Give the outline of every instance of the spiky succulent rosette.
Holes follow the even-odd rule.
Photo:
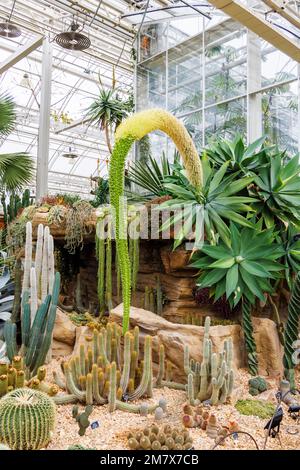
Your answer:
[[[134,115],[125,120],[118,128],[115,136],[116,142],[111,157],[109,175],[110,201],[114,209],[114,215],[116,244],[121,275],[123,298],[123,332],[128,331],[131,294],[131,272],[127,240],[127,214],[122,197],[124,193],[124,173],[126,157],[131,147],[136,140],[139,140],[149,133],[158,130],[167,134],[174,142],[183,160],[188,178],[190,182],[197,190],[201,190],[203,177],[201,163],[197,151],[191,138],[182,123],[176,118],[169,113],[161,109],[150,109]]]

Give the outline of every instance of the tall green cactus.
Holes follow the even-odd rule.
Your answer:
[[[285,329],[284,336],[284,355],[283,359],[284,371],[286,379],[290,381],[290,386],[293,390],[295,387],[295,381],[294,370],[296,365],[293,360],[293,356],[295,353],[295,343],[298,338],[299,333],[300,305],[300,273],[298,273],[294,282],[292,293],[288,306],[288,317]]]
[[[36,450],[45,447],[50,440],[52,432],[54,428],[56,412],[56,408],[53,400],[42,392],[26,388],[19,388],[5,395],[0,401],[0,441],[14,450]]]
[[[26,371],[27,378],[34,376],[37,372],[38,368],[45,363],[47,354],[51,346],[52,336],[56,315],[60,286],[60,274],[57,272],[55,276],[52,295],[48,295],[38,308],[32,326],[30,321],[31,315],[29,296],[29,292],[24,292],[22,303],[22,321],[21,325],[22,331],[22,344],[19,353],[25,357]],[[7,346],[7,353],[10,360],[17,354],[16,337],[16,325],[6,321],[4,329],[4,335]]]
[[[249,301],[245,298],[243,298],[242,303],[242,325],[244,333],[248,360],[248,367],[250,374],[254,376],[258,375],[258,365],[255,341],[253,335],[253,330],[251,312],[251,305]]]

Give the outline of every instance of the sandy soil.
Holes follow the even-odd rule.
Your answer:
[[[48,450],[63,450],[74,444],[79,444],[99,450],[127,449],[127,432],[140,429],[153,422],[153,416],[142,417],[138,415],[117,410],[113,413],[108,413],[108,406],[95,406],[90,418],[90,422],[99,421],[99,427],[93,430],[90,426],[83,437],[78,436],[78,425],[72,417],[72,405],[58,406],[57,422],[51,443],[47,446]],[[263,448],[265,437],[264,425],[268,422],[257,417],[241,415],[232,405],[222,405],[212,408],[221,425],[226,425],[229,419],[238,421],[241,431],[248,431],[255,439],[260,449]],[[141,401],[152,403],[156,401],[162,396],[166,398],[168,406],[167,412],[159,424],[170,424],[176,426],[181,426],[182,414],[182,406],[186,400],[185,392],[165,388],[163,389],[155,389],[153,399]],[[267,449],[300,450],[300,424],[287,415],[287,407],[283,405],[285,411],[280,433],[281,445],[278,439],[268,438]],[[211,449],[214,444],[213,440],[206,436],[206,432],[198,428],[189,429],[194,441],[194,448],[198,450]],[[236,378],[236,387],[233,395],[238,399],[243,398],[253,398],[248,393],[247,383],[250,375],[245,371],[240,369]],[[254,443],[247,436],[240,436],[237,442],[231,438],[227,439],[224,445],[217,448],[222,449],[255,449]],[[272,388],[260,395],[259,399],[275,400],[276,383],[269,381]],[[48,365],[48,380],[50,380],[53,370],[58,369],[60,365],[55,361]]]

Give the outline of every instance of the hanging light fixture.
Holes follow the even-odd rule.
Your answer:
[[[31,90],[32,89],[32,85],[30,81],[29,74],[25,72],[23,75],[23,76],[20,82],[20,86],[25,87],[23,88],[27,88]]]
[[[91,42],[89,38],[77,30],[83,31],[83,26],[81,29],[78,23],[73,19],[73,20],[70,26],[70,30],[57,34],[54,39],[57,44],[64,49],[76,51],[80,51],[90,48]]]
[[[7,38],[15,38],[19,37],[22,33],[18,26],[17,26],[11,22],[11,18],[15,7],[16,0],[14,0],[10,14],[7,20],[3,22],[0,23],[0,36]]]
[[[79,157],[79,156],[74,149],[73,151],[71,145],[68,149],[68,151],[62,154],[63,157],[69,159],[70,161],[70,163],[73,163],[71,162]]]

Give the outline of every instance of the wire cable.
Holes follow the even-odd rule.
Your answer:
[[[215,450],[217,446],[221,444],[223,442],[229,437],[233,435],[239,434],[243,434],[246,435],[251,438],[251,439],[254,443],[256,447],[256,450],[260,450],[256,440],[255,439],[250,433],[243,431],[235,431],[237,432],[232,432],[225,436],[219,440],[218,441],[211,449],[211,450]]]

